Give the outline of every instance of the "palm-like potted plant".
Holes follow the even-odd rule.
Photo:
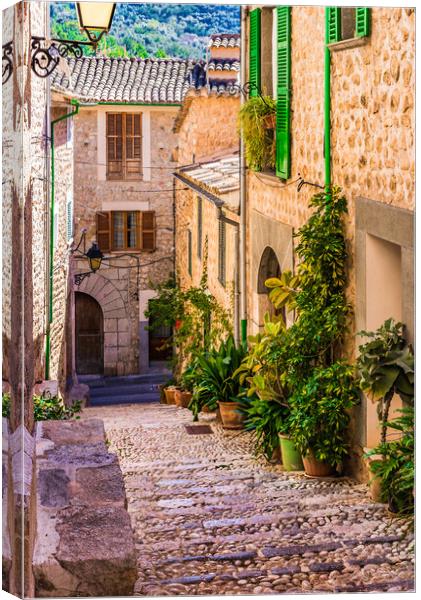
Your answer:
[[[223,427],[227,429],[239,429],[243,427],[244,416],[240,409],[242,404],[241,399],[244,394],[244,390],[241,385],[238,377],[234,375],[245,355],[245,351],[242,346],[236,347],[233,336],[229,336],[227,340],[221,343],[218,349],[214,348],[204,355],[198,357],[198,364],[200,368],[200,376],[193,397],[195,401],[206,405],[212,409],[219,405]]]

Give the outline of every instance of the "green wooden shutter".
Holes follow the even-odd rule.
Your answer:
[[[327,22],[328,24],[326,34],[326,40],[328,44],[340,41],[341,37],[341,13],[339,7],[326,7],[327,15]]]
[[[250,12],[250,32],[249,55],[249,79],[250,83],[254,84],[251,88],[249,96],[254,97],[258,96],[258,92],[261,88],[261,8],[256,8]],[[257,89],[253,86],[257,86]]]
[[[370,8],[361,7],[359,8],[355,8],[355,14],[356,32],[355,30],[356,37],[364,37],[370,35]]]
[[[284,179],[288,179],[290,175],[290,92],[291,66],[291,7],[277,7],[277,97],[276,120],[276,175]]]

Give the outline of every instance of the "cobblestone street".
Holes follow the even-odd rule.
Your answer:
[[[103,418],[111,451],[118,454],[125,481],[129,511],[135,531],[138,556],[139,576],[135,591],[137,595],[175,595],[244,594],[375,591],[408,591],[414,589],[414,558],[412,524],[407,521],[390,517],[385,506],[371,502],[366,486],[347,479],[318,481],[300,474],[283,472],[282,467],[269,465],[252,457],[249,433],[224,431],[213,415],[202,416],[199,424],[211,424],[213,434],[191,435],[184,426],[192,424],[191,413],[186,409],[157,404],[129,405],[85,409],[82,416]]]

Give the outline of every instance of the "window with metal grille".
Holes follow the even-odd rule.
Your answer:
[[[192,234],[191,230],[187,230],[188,240],[187,239],[188,247],[188,272],[191,277],[192,275]]]
[[[198,199],[197,210],[197,255],[200,260],[202,257],[202,252],[203,220],[203,208],[202,197],[198,195],[197,201]]]
[[[154,211],[111,211],[97,213],[97,242],[102,252],[132,250],[154,251],[156,247],[156,220]]]
[[[141,113],[116,113],[107,113],[106,129],[107,147],[107,179],[114,180],[137,180],[141,178],[142,168],[142,126]]]
[[[219,221],[219,228],[218,251],[218,278],[221,284],[225,287],[226,283],[226,223],[221,218]]]

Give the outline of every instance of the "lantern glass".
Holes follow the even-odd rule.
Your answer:
[[[80,28],[87,30],[94,30],[108,32],[111,26],[115,8],[115,3],[111,2],[77,2],[77,10]]]
[[[90,257],[89,260],[90,267],[93,272],[95,272],[100,268],[102,259],[100,258],[94,258]]]

